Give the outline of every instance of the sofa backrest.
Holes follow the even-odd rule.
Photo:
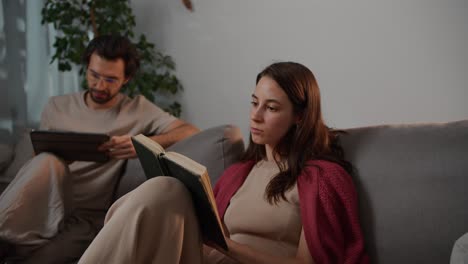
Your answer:
[[[405,263],[448,263],[454,241],[468,230],[468,120],[463,121],[440,124],[390,125],[348,129],[341,139],[347,159],[352,162],[356,169],[354,179],[360,198],[361,221],[372,263],[386,264]]]
[[[239,161],[241,156],[244,152],[244,142],[239,128],[232,125],[222,125],[207,129],[175,144],[168,148],[168,151],[175,151],[190,157],[201,164],[206,166],[211,179],[213,186],[226,168]]]

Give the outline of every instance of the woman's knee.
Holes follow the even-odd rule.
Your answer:
[[[182,182],[172,177],[160,176],[148,180],[133,191],[131,199],[136,203],[140,204],[144,204],[148,207],[154,208],[155,207],[159,208],[163,205],[171,204],[171,206],[185,206],[191,202],[191,197],[188,191]]]

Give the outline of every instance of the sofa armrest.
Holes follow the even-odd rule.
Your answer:
[[[174,151],[187,156],[203,165],[207,168],[209,174],[213,185],[214,185],[225,169],[239,160],[244,151],[244,142],[239,128],[231,125],[223,125],[207,129],[202,131],[171,146],[167,151]],[[127,161],[120,179],[116,187],[115,200],[137,187],[147,179],[138,159],[132,159]]]

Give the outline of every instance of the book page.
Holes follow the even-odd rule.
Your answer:
[[[193,173],[199,175],[201,175],[207,170],[206,167],[195,161],[179,153],[175,152],[167,152],[163,154],[166,156],[177,163]]]
[[[141,143],[154,152],[158,154],[161,153],[165,152],[164,148],[158,143],[155,141],[141,134],[138,135],[133,137],[133,139],[134,139]]]
[[[219,213],[217,209],[216,201],[214,196],[213,189],[211,183],[210,178],[207,172],[201,177],[203,188],[204,186],[205,191],[207,194],[210,201],[214,208],[213,208],[222,232],[225,237],[226,237],[221,219]]]
[[[209,175],[206,167],[195,161],[183,155],[176,152],[166,152],[164,155],[178,164],[191,172],[195,175],[198,175],[202,184],[204,191],[205,192],[213,210],[215,214],[220,227],[222,227],[222,223],[217,209],[216,202],[213,191]],[[224,228],[220,228],[224,235],[225,237]]]

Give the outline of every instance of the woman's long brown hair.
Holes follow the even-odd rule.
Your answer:
[[[352,172],[352,165],[344,159],[344,155],[343,150],[338,141],[338,135],[341,131],[335,131],[328,128],[325,124],[322,117],[319,88],[314,75],[308,68],[298,63],[292,62],[279,62],[269,66],[257,75],[256,82],[257,84],[262,77],[266,76],[274,80],[285,92],[292,103],[294,113],[300,116],[301,121],[297,125],[293,125],[272,151],[278,156],[287,161],[287,167],[279,160],[275,160],[280,170],[280,171],[269,183],[266,189],[266,197],[269,203],[275,203],[279,202],[280,198],[287,200],[284,193],[294,186],[299,176],[309,160],[325,160],[337,163],[350,173]],[[243,160],[253,160],[256,162],[266,158],[265,147],[254,143],[250,136],[249,145],[243,157]]]

